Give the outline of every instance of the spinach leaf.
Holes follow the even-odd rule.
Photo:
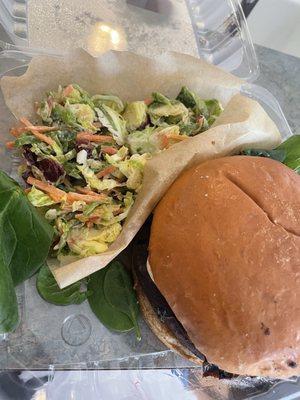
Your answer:
[[[265,157],[270,158],[276,160],[280,162],[283,162],[286,154],[284,150],[276,149],[271,150],[257,149],[247,149],[243,151],[242,154],[250,156],[254,156]]]
[[[86,290],[84,291],[81,290],[82,285],[81,281],[75,283],[63,289],[60,289],[55,279],[48,266],[45,263],[40,270],[38,274],[36,283],[37,289],[41,297],[46,301],[53,304],[57,305],[61,305],[80,304],[85,301],[90,292]]]
[[[285,152],[285,159],[284,157],[283,163],[292,169],[299,174],[300,174],[300,135],[294,135],[279,145],[276,149],[276,150]]]
[[[88,290],[93,293],[88,297],[89,304],[92,310],[99,320],[104,325],[109,329],[119,332],[126,332],[134,329],[134,325],[131,319],[123,312],[112,306],[108,301],[105,296],[104,291],[104,282],[106,274],[109,269],[111,265],[110,263],[108,266],[100,270],[92,275],[88,283]]]
[[[19,185],[2,171],[0,171],[0,332],[7,332],[12,330],[16,327],[18,320],[18,314],[16,297],[13,286],[22,282],[35,273],[45,260],[47,256],[52,241],[53,229],[29,202]]]
[[[300,135],[294,135],[282,143],[276,148],[272,150],[256,149],[248,149],[244,150],[241,154],[252,156],[268,157],[283,163],[292,169],[300,175]]]
[[[137,317],[139,312],[139,308],[135,292],[133,288],[133,283],[131,277],[128,272],[120,262],[116,261],[110,264],[110,266],[105,275],[103,288],[105,297],[111,306],[127,315],[130,320],[131,320],[134,327],[137,339],[140,340],[141,338],[140,330],[137,321]]]
[[[36,210],[30,203],[18,184],[4,173],[0,170],[0,237],[6,240],[1,239],[0,248],[4,263],[9,267],[15,285],[19,284],[34,274],[43,263],[47,257],[52,240],[53,234],[53,229],[44,218]]]
[[[13,331],[17,326],[19,321],[17,300],[10,272],[6,264],[4,263],[2,258],[0,258],[0,334],[5,333]]]

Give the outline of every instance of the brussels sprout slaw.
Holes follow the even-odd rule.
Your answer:
[[[115,95],[101,94],[92,96],[76,84],[71,84],[54,91],[50,91],[42,101],[36,104],[36,110],[38,123],[34,124],[25,118],[20,118],[20,125],[10,130],[16,141],[7,143],[7,148],[20,149],[26,162],[20,169],[20,173],[28,185],[27,194],[29,200],[46,218],[54,228],[55,238],[53,245],[53,255],[58,257],[73,256],[84,257],[105,252],[111,243],[115,241],[142,185],[144,165],[151,156],[209,128],[222,111],[222,106],[217,99],[204,100],[184,86],[175,100],[171,99],[158,92],[153,93],[151,99],[126,103]]]

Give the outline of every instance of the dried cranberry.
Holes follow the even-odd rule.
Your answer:
[[[51,159],[45,158],[40,161],[36,162],[39,169],[43,172],[44,176],[48,181],[52,182],[56,182],[60,177],[64,175],[64,168],[58,163]]]
[[[32,152],[30,146],[26,145],[24,146],[23,147],[23,155],[24,157],[30,165],[36,164],[37,158],[36,154]]]

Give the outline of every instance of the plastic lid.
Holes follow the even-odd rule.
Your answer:
[[[31,2],[10,0],[0,0],[0,20],[10,36],[13,43],[39,53],[61,53],[72,47],[84,47],[95,55],[110,49],[123,50],[131,50],[149,56],[168,50],[176,51],[201,57],[248,81],[254,81],[258,75],[258,64],[243,12],[238,0],[90,0],[77,0],[62,2],[55,0],[36,0]]]

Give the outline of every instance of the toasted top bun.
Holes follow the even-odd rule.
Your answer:
[[[245,375],[288,376],[300,374],[300,176],[279,162],[265,158],[241,156],[234,156],[208,161],[184,172],[174,183],[155,210],[149,248],[149,259],[155,282],[198,350],[206,356],[209,362],[228,372]]]

